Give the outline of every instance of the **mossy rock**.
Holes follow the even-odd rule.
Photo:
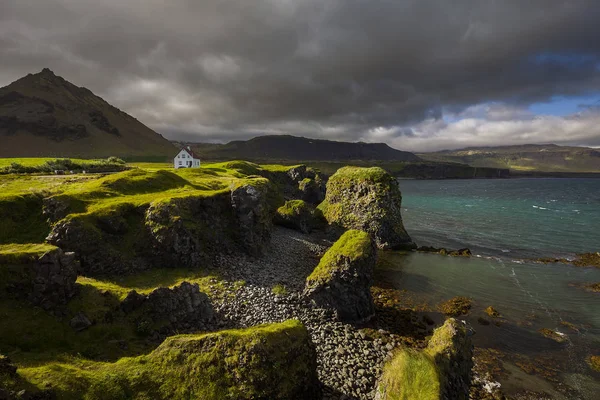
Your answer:
[[[336,310],[341,319],[353,321],[368,319],[374,314],[374,307],[370,287],[373,282],[373,272],[377,256],[375,244],[367,232],[355,230],[349,230],[343,234],[323,256],[317,266],[306,280],[304,295],[321,307],[332,308]]]
[[[425,353],[414,350],[406,349],[402,349],[396,353],[390,361],[385,366],[376,393],[375,400],[407,400],[411,399],[428,400],[436,400],[440,399],[440,381],[439,372],[432,357]]]
[[[469,394],[471,379],[473,348],[471,338],[473,332],[468,326],[452,318],[445,321],[443,325],[435,330],[426,348],[421,352],[409,349],[400,349],[385,366],[376,390],[375,400],[400,400],[419,399],[432,400],[451,399],[465,400],[469,398]]]
[[[133,358],[124,358],[115,363],[99,363],[87,362],[81,365],[74,365],[55,363],[35,368],[20,369],[19,373],[31,383],[40,388],[51,385],[60,399],[121,399],[125,398],[144,399],[300,399],[320,398],[320,388],[316,371],[316,356],[306,329],[297,319],[281,323],[259,326],[242,330],[233,330],[201,335],[180,335],[169,338],[150,354]]]
[[[318,206],[329,223],[347,229],[356,229],[368,232],[374,239],[378,247],[383,249],[412,248],[416,247],[403,226],[401,214],[401,194],[396,179],[384,170],[378,167],[367,168],[351,167],[345,167],[340,169],[328,180],[325,200]]]
[[[300,231],[304,233],[310,233],[312,230],[324,227],[327,224],[320,210],[315,209],[312,205],[302,200],[291,200],[286,202],[283,206],[279,207],[276,212],[274,221],[276,224]]]
[[[448,316],[455,317],[468,314],[472,306],[473,301],[469,297],[457,296],[446,301],[440,304],[439,308],[441,312]]]

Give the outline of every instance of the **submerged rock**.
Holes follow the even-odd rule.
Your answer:
[[[426,349],[422,353],[414,350],[403,349],[397,352],[384,368],[382,376],[377,386],[375,400],[411,399],[432,400],[453,399],[464,400],[468,399],[472,377],[473,359],[472,330],[466,323],[450,318],[440,327],[436,329]]]
[[[376,248],[373,241],[366,232],[351,230],[343,234],[337,242],[324,254],[315,270],[308,276],[303,295],[316,303],[319,307],[331,308],[335,309],[342,320],[355,321],[369,319],[374,313],[374,305],[370,290],[373,280],[373,271],[376,261]]]
[[[499,318],[501,315],[494,307],[490,306],[485,309],[485,312],[488,316],[496,318]]]
[[[568,341],[568,337],[566,334],[546,328],[543,328],[538,331],[541,335],[558,343],[564,343]]]
[[[449,250],[445,248],[437,248],[429,246],[421,246],[417,248],[417,251],[421,252],[434,253],[438,253],[442,255],[455,256],[470,257],[472,254],[469,248],[465,248],[454,250]]]
[[[391,175],[382,169],[377,167],[369,168],[345,167],[338,170],[328,181],[325,200],[318,206],[329,223],[347,229],[357,229],[370,233],[379,249],[415,248],[416,246],[404,228],[401,215],[401,204],[402,198],[396,179]]]
[[[465,297],[461,296],[457,296],[446,301],[440,304],[439,308],[441,312],[448,316],[455,317],[468,314],[472,306],[472,299]]]

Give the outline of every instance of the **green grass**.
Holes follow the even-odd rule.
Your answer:
[[[385,365],[378,391],[385,389],[385,400],[438,400],[440,397],[440,382],[438,370],[432,357],[425,353],[407,349],[402,349],[394,355],[392,359]]]
[[[369,257],[373,250],[370,236],[365,232],[357,230],[348,230],[343,234],[323,256],[317,266],[307,278],[308,285],[319,284],[330,279],[339,267],[339,258],[347,258],[351,262],[361,258]]]
[[[21,165],[29,167],[42,165],[48,161],[51,161],[56,159],[54,156],[49,158],[0,158],[0,168],[4,167],[9,166],[13,163],[17,163]],[[85,163],[93,161],[100,161],[94,159],[90,160],[84,159],[73,159],[72,157],[71,161],[78,163]]]
[[[183,335],[171,337],[151,353],[133,358],[124,358],[114,363],[94,362],[79,360],[69,363],[54,363],[34,368],[20,369],[19,373],[23,378],[40,388],[51,386],[61,399],[123,399],[127,398],[146,399],[179,399],[190,398],[209,399],[296,398],[305,383],[314,373],[307,369],[311,362],[304,345],[309,341],[307,331],[299,321],[291,320],[283,323],[259,326],[243,330],[233,330],[201,335]]]
[[[17,244],[43,242],[50,231],[50,227],[46,219],[42,214],[42,196],[37,194],[25,194],[23,195],[17,195],[0,197],[0,220],[2,224],[0,231],[0,244],[19,243]]]
[[[49,251],[56,249],[56,247],[48,244],[40,243],[14,244],[0,244],[0,264],[20,263],[39,258],[40,256]]]
[[[287,294],[288,292],[287,288],[283,285],[281,284],[277,284],[271,289],[273,294],[282,296]]]

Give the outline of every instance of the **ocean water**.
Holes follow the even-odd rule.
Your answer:
[[[600,399],[600,373],[594,372],[585,361],[590,354],[600,355],[600,294],[581,289],[582,284],[600,282],[600,269],[575,267],[568,265],[534,263],[532,259],[549,256],[572,257],[575,253],[600,251],[600,179],[516,179],[511,180],[490,180],[398,181],[403,197],[403,217],[406,229],[418,244],[452,248],[469,247],[475,256],[470,258],[457,258],[431,254],[398,252],[385,254],[391,266],[386,273],[387,279],[399,289],[406,290],[418,301],[435,308],[438,303],[457,295],[473,297],[475,307],[466,319],[476,328],[475,343],[478,348],[499,350],[503,356],[498,357],[502,370],[499,381],[507,394],[517,394],[525,389],[542,393],[556,399]],[[503,321],[499,326],[478,324],[478,317],[487,317],[482,310],[491,305],[503,315]],[[567,341],[560,344],[542,336],[539,332],[543,327],[563,334]],[[525,373],[526,366],[539,366],[537,371]],[[565,323],[573,323],[576,329],[570,328]]]

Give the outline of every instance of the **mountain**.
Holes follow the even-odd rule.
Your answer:
[[[166,139],[131,116],[111,105],[85,88],[76,86],[55,74],[47,68],[38,73],[28,75],[0,89],[0,157],[67,157],[92,158],[114,156],[126,158],[171,158],[176,152],[174,146]]]
[[[180,147],[189,144],[195,152],[205,159],[219,160],[242,159],[254,161],[263,161],[267,160],[276,161],[286,160],[291,161],[338,161],[361,160],[394,161],[420,161],[419,157],[412,153],[394,149],[383,143],[344,142],[316,139],[286,135],[270,135],[257,137],[246,141],[233,141],[223,145],[202,143],[175,143]]]
[[[454,162],[464,163],[474,167],[483,167],[506,168],[519,172],[535,171],[548,172],[600,172],[600,149],[596,149],[584,147],[562,146],[551,144],[528,144],[522,145],[491,147],[473,147],[457,150],[448,150],[436,152],[417,154],[422,158],[429,161]]]

